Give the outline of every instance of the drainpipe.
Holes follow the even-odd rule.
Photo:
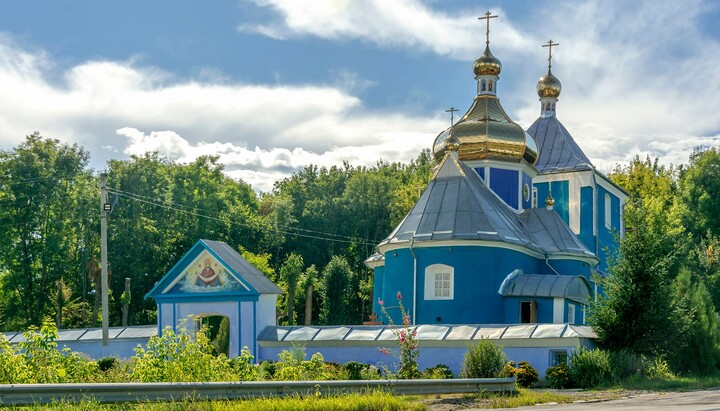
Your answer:
[[[548,267],[557,275],[561,275],[549,264],[549,254],[547,253],[545,253],[545,262]]]
[[[409,250],[413,257],[413,297],[412,320],[412,325],[416,325],[416,312],[417,290],[417,258],[413,250],[414,240],[414,235],[411,239]]]
[[[599,227],[598,220],[599,216],[598,205],[598,188],[596,178],[596,170],[594,166],[592,166],[593,191],[593,225],[595,237],[595,249],[596,257],[600,258],[599,257]]]

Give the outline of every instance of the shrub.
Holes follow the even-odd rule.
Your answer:
[[[351,361],[343,365],[348,373],[348,378],[351,380],[362,380],[362,370],[368,366],[365,364],[353,361]]]
[[[402,303],[402,294],[398,291],[396,295],[401,317],[401,327],[397,327],[388,313],[381,298],[378,302],[384,315],[388,318],[389,326],[394,335],[398,338],[398,344],[400,348],[400,354],[399,358],[400,368],[397,375],[398,379],[411,379],[420,377],[420,372],[418,371],[417,358],[419,354],[417,335],[417,328],[412,328],[410,315]]]
[[[474,345],[470,345],[464,357],[461,375],[466,378],[497,378],[507,362],[507,358],[502,349],[491,342],[487,339],[481,339]]]
[[[135,348],[136,354],[131,358],[132,368],[131,378],[136,381],[145,382],[152,382],[161,381],[168,382],[209,381],[230,381],[238,378],[230,364],[229,360],[222,354],[217,357],[213,355],[213,348],[203,328],[193,335],[184,327],[180,327],[177,333],[167,326],[160,336],[152,336],[146,346]],[[253,357],[247,352],[246,356]]]
[[[611,351],[608,353],[609,357],[609,362],[611,374],[611,378],[613,382],[618,383],[628,378],[636,373],[635,358],[634,354],[628,350],[623,350],[619,351]]]
[[[643,364],[643,375],[649,379],[654,380],[666,380],[675,378],[674,374],[673,374],[667,361],[663,358],[658,356],[653,358],[648,359],[644,359]]]
[[[104,357],[97,361],[98,367],[100,370],[104,372],[109,370],[116,366],[118,362],[118,359],[114,357]]]
[[[0,383],[5,384],[28,383],[33,382],[31,373],[24,360],[20,355],[16,355],[16,351],[15,347],[11,346],[5,335],[0,334],[0,365]]]
[[[567,364],[563,363],[550,367],[546,370],[545,380],[547,385],[551,388],[558,388],[558,389],[571,387],[571,381],[570,370]]]
[[[271,380],[275,378],[277,368],[276,366],[276,362],[271,360],[263,360],[259,362],[258,371],[258,378],[262,380]]]
[[[514,361],[509,361],[503,368],[499,376],[505,378],[511,378],[516,376],[517,370],[516,365]]]
[[[570,356],[570,372],[571,380],[576,387],[583,388],[590,388],[609,381],[611,376],[609,357],[608,353],[599,349],[588,350],[582,346]]]
[[[521,361],[517,370],[516,374],[517,383],[520,387],[527,388],[533,384],[538,381],[538,371],[527,362],[525,361]]]
[[[422,377],[428,379],[450,379],[454,378],[454,375],[448,366],[443,364],[437,364],[436,366],[428,368],[422,372]]]

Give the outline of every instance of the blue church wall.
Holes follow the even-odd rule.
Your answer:
[[[532,188],[533,186],[531,177],[524,173],[522,175],[522,185],[521,192],[523,196],[522,201],[522,209],[528,209],[532,207]],[[525,197],[525,186],[527,185],[529,190],[527,194],[528,194],[527,199]]]
[[[583,304],[581,304],[575,301],[569,300],[565,300],[564,317],[564,322],[577,325],[584,325],[583,319],[585,318],[584,308]],[[573,322],[570,322],[569,315],[570,310],[569,309],[570,306],[574,306],[575,310],[575,317]]]
[[[537,323],[553,323],[553,298],[543,297],[503,297],[504,313],[504,317],[503,322],[509,324],[515,324],[520,323],[520,310],[521,302],[535,300],[537,307]]]
[[[547,272],[547,274],[557,274],[556,271],[565,275],[582,275],[590,281],[591,267],[589,263],[577,260],[562,259],[548,260],[548,263],[555,271]]]
[[[518,171],[494,168],[490,168],[490,188],[512,208],[518,209],[519,201],[519,186],[518,188],[519,180]]]
[[[474,169],[476,170],[476,171],[481,178],[485,181],[485,168],[483,167],[479,167]]]
[[[569,225],[569,212],[568,208],[569,202],[569,185],[568,181],[552,181],[552,196],[555,202],[554,211]],[[535,186],[537,188],[538,200],[538,207],[544,207],[545,200],[548,196],[549,191],[548,187],[548,183],[536,183]]]
[[[593,252],[596,252],[595,247],[596,249],[594,230],[594,224],[593,220],[594,216],[593,197],[593,188],[589,186],[580,188],[581,196],[580,227],[580,231],[579,238],[588,249]]]
[[[513,250],[490,247],[466,246],[454,246],[450,247],[414,248],[413,251],[417,257],[417,324],[456,323],[499,323],[504,321],[503,306],[503,299],[497,291],[504,278],[514,270],[521,269],[528,273],[544,272],[544,261]],[[413,257],[408,249],[398,249],[386,252],[381,291],[375,288],[374,304],[377,314],[381,312],[377,302],[378,298],[382,298],[387,309],[395,323],[400,323],[400,316],[397,307],[396,292],[402,292],[403,304],[412,315],[413,291]],[[425,269],[432,264],[443,264],[453,267],[453,299],[439,300],[425,299]]]
[[[620,229],[620,202],[618,198],[611,193],[599,186],[598,187],[598,199],[597,203],[598,211],[597,215],[598,221],[598,234],[599,250],[598,255],[600,262],[598,269],[607,273],[607,265],[608,257],[614,253],[617,246],[615,237]]]

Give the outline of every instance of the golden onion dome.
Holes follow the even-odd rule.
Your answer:
[[[446,141],[450,137],[458,140],[457,149],[459,159],[465,161],[492,159],[517,162],[523,160],[533,165],[538,158],[538,149],[535,140],[524,131],[522,127],[510,119],[494,95],[478,95],[468,111],[452,128],[452,134],[449,128],[440,133],[436,138],[433,147],[434,156],[438,160],[442,159],[448,148]],[[452,142],[448,145],[456,146]]]
[[[499,59],[493,56],[489,49],[489,46],[486,45],[486,48],[484,52],[481,56],[477,58],[473,65],[473,70],[476,76],[489,75],[493,75],[498,76],[502,69],[502,65]]]
[[[548,70],[548,73],[540,78],[537,84],[537,93],[540,98],[558,98],[561,92],[562,87],[560,82],[558,78],[556,77]]]

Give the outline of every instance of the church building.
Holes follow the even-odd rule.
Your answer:
[[[406,217],[377,247],[378,252],[365,262],[374,270],[374,311],[380,314],[382,301],[394,322],[399,323],[399,309],[393,309],[398,291],[403,297],[402,302],[415,324],[513,324],[528,323],[585,324],[587,303],[598,292],[594,277],[606,275],[608,254],[617,247],[616,236],[623,234],[622,211],[627,194],[596,169],[557,117],[557,105],[562,83],[551,73],[553,41],[548,41],[548,72],[536,83],[541,105],[540,116],[527,131],[509,117],[498,100],[499,78],[503,64],[489,51],[489,13],[485,51],[474,63],[473,67],[478,93],[465,115],[435,138],[433,153],[438,164],[427,187]]]

